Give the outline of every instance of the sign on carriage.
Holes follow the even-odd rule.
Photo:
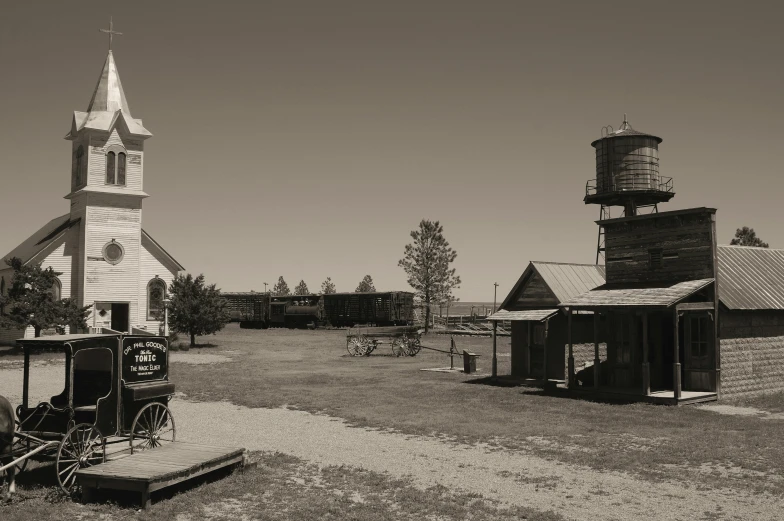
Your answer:
[[[161,337],[124,337],[122,348],[122,371],[123,379],[128,383],[143,381],[164,379],[166,375],[168,350],[168,344],[165,338]]]

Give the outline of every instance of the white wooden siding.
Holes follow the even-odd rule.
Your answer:
[[[138,201],[139,208],[100,206],[94,206],[92,197],[86,211],[85,242],[86,266],[85,271],[85,305],[97,302],[128,302],[130,306],[130,325],[138,323],[139,318],[138,292],[139,278],[139,261],[141,245],[141,205]],[[119,264],[113,265],[103,260],[103,246],[113,239],[121,244],[124,251],[124,257]]]
[[[166,284],[167,290],[177,273],[177,267],[171,262],[169,258],[160,253],[159,248],[153,244],[154,243],[142,235],[142,245],[140,261],[139,300],[139,321],[137,326],[144,326],[149,331],[157,334],[161,325],[158,321],[147,320],[148,316],[147,297],[147,287],[149,282],[157,276]]]

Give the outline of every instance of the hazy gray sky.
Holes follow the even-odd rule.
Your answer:
[[[407,289],[405,274],[396,264],[420,219],[440,220],[458,256],[455,265],[464,282],[456,295],[463,300],[493,300],[493,282],[498,281],[500,301],[531,260],[594,262],[598,208],[582,203],[586,179],[594,177],[594,150],[589,146],[607,123],[617,128],[626,112],[634,128],[661,136],[661,174],[673,177],[677,196],[659,210],[716,206],[720,243],[728,243],[738,226],[750,225],[773,247],[784,248],[782,150],[784,135],[782,6],[775,2],[468,2],[450,1],[110,2],[4,2],[0,11],[0,173],[0,250],[5,254],[50,219],[69,211],[70,143],[64,140],[74,110],[85,110],[105,59],[109,38],[97,31],[115,17],[114,53],[131,110],[155,136],[146,142],[144,228],[191,272],[201,273],[225,290],[259,290],[282,274],[292,288],[301,278],[314,290],[330,275],[340,291],[352,291],[365,274],[371,273],[379,290]]]

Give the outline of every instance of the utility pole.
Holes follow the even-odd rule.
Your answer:
[[[494,283],[494,299],[493,312],[494,314],[497,310],[496,309],[496,305],[497,287],[500,285],[497,283],[498,282]]]
[[[267,292],[267,288],[268,284],[269,283],[263,282],[265,290],[264,288],[264,292],[266,293]]]

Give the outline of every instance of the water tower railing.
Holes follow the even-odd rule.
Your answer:
[[[652,183],[649,175],[636,176],[631,178],[627,175],[623,178],[622,183],[616,183],[615,179],[611,180],[609,183],[607,179],[589,179],[586,183],[586,196],[615,192],[632,191],[653,191],[669,193],[673,193],[673,182],[671,177],[658,176],[658,179]]]

